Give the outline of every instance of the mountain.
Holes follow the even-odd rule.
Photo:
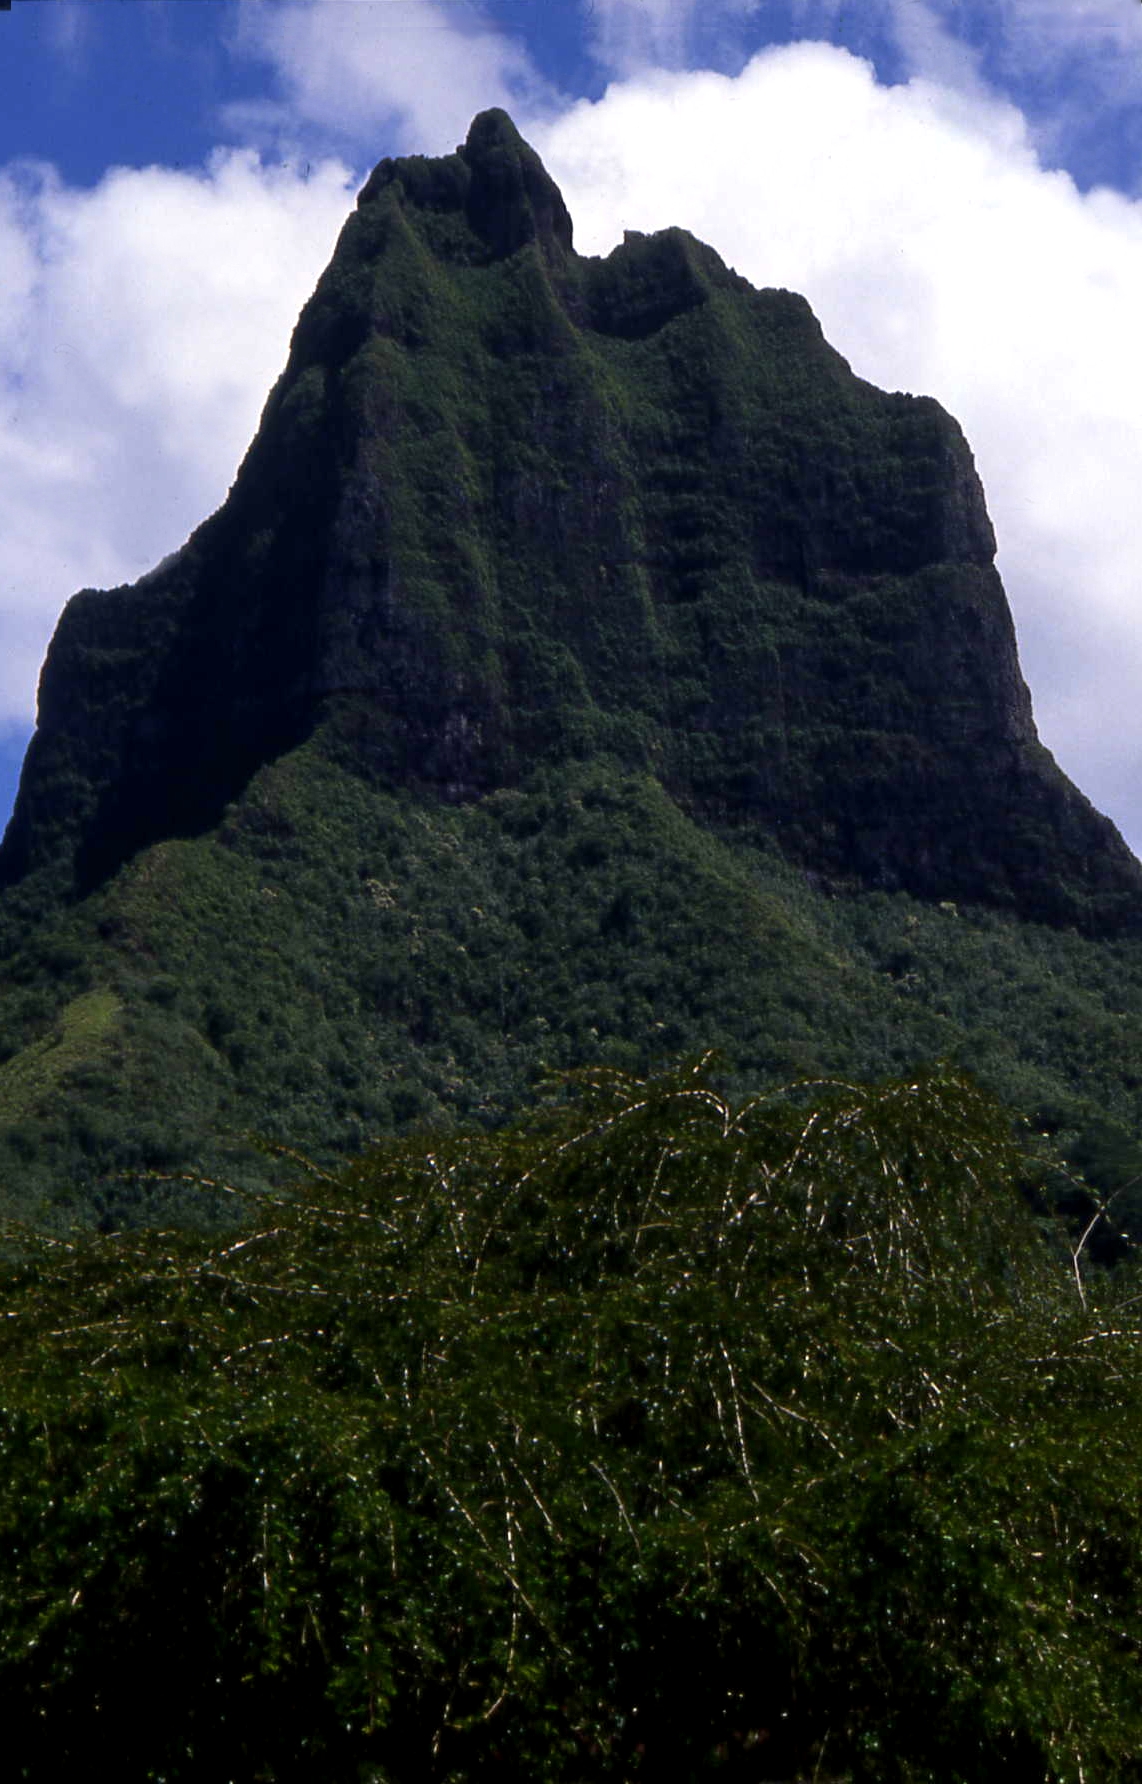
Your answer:
[[[67,606],[44,671],[39,728],[0,863],[5,884],[44,869],[67,891],[88,892],[147,844],[211,828],[256,770],[332,718],[377,773],[434,797],[463,802],[516,783],[537,760],[606,753],[653,774],[696,815],[765,830],[791,856],[826,874],[943,897],[970,897],[1097,929],[1139,921],[1142,871],[1037,744],[981,490],[961,431],[933,401],[874,391],[827,344],[802,298],[754,290],[684,231],[633,235],[604,261],[576,257],[561,195],[503,112],[477,118],[465,147],[442,161],[384,161],[371,178],[295,334],[289,363],[225,507],[171,560],[132,589],[80,595]]]
[[[561,194],[504,112],[486,112],[452,157],[384,160],[369,179],[312,299],[225,506],[135,586],[73,597],[43,667],[38,725],[1,853],[0,1174],[11,1208],[44,1212],[53,1197],[114,1222],[155,1175],[254,1171],[243,1131],[338,1151],[385,1127],[445,1118],[496,1120],[520,1102],[537,1070],[604,1058],[628,1066],[713,1041],[747,1081],[792,1071],[875,1070],[960,1051],[1020,1105],[1074,1132],[1093,1116],[1129,1126],[1142,1111],[1142,868],[1037,741],[981,488],[960,428],[933,400],[880,392],[854,375],[797,295],[756,290],[683,230],[629,235],[605,260],[577,256]]]

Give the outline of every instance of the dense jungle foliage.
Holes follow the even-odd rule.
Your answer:
[[[738,1091],[823,1072],[873,1079],[946,1057],[965,1065],[1056,1143],[1096,1196],[1115,1192],[1121,1221],[1142,1233],[1136,1182],[1142,1169],[1142,945],[1038,926],[986,909],[819,883],[761,841],[699,825],[650,777],[629,775],[607,760],[538,769],[523,786],[450,808],[378,786],[324,735],[259,772],[213,834],[149,848],[86,902],[30,927],[19,910],[19,887],[0,905],[0,1047],[0,1186],[4,1212],[50,1226],[203,1220],[222,1213],[181,1188],[182,1169],[266,1188],[281,1172],[245,1135],[301,1146],[329,1166],[381,1135],[425,1125],[498,1125],[526,1106],[543,1074],[598,1063],[641,1072],[715,1044]]]
[[[1132,1780],[1142,1771],[1142,1623],[1137,1462],[1142,1435],[1142,1336],[1132,1275],[1107,1278],[1027,1210],[1007,1112],[960,1074],[800,1085],[734,1105],[701,1065],[649,1081],[599,1068],[547,1094],[528,1120],[499,1132],[387,1141],[335,1175],[312,1169],[297,1191],[250,1200],[224,1236],[163,1232],[56,1240],[9,1235],[0,1339],[0,1670],[7,1777],[65,1777],[101,1745],[122,1784],[164,1780],[576,1781],[675,1778],[955,1781]]]

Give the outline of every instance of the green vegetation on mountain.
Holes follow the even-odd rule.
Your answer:
[[[486,113],[454,157],[383,162],[369,181],[295,333],[290,359],[225,506],[173,557],[132,588],[76,595],[63,616],[42,676],[39,725],[0,860],[0,880],[40,905],[93,891],[145,845],[213,828],[256,770],[325,725],[338,727],[353,763],[430,802],[463,803],[521,783],[535,766],[612,755],[630,771],[650,773],[698,820],[772,838],[788,857],[832,879],[980,903],[1099,934],[1139,927],[1142,869],[1037,743],[981,490],[962,433],[935,401],[874,390],[829,347],[803,298],[754,289],[684,231],[630,236],[604,261],[574,255],[569,218],[551,181],[503,113]]]
[[[853,376],[797,296],[755,290],[684,232],[629,236],[605,261],[577,257],[560,194],[504,115],[485,113],[455,156],[381,163],[296,329],[291,356],[227,502],[175,556],[132,588],[79,594],[66,609],[44,669],[38,725],[0,863],[0,1207],[47,1222],[190,1218],[183,1171],[265,1185],[269,1167],[245,1136],[292,1141],[330,1158],[420,1122],[498,1122],[525,1104],[537,1072],[601,1061],[641,1069],[688,1048],[719,1046],[740,1085],[834,1069],[870,1076],[941,1057],[962,1058],[1119,1191],[1139,1110],[1142,869],[1060,772],[1036,740],[981,493],[962,434],[933,401],[881,393]]]
[[[694,824],[654,780],[602,763],[538,772],[529,784],[456,807],[385,792],[329,756],[320,738],[260,772],[211,837],[167,842],[145,851],[100,892],[42,925],[9,957],[0,1015],[11,1056],[0,1067],[0,1172],[9,1211],[50,1223],[206,1217],[207,1205],[182,1172],[263,1187],[279,1168],[248,1137],[301,1147],[328,1163],[388,1131],[475,1121],[494,1126],[527,1102],[541,1074],[597,1061],[637,1070],[709,1044],[722,1050],[727,1081],[742,1086],[836,1071],[870,1078],[946,1057],[967,1064],[1037,1125],[1104,1158],[1113,1135],[1127,1160],[1114,1179],[1091,1178],[1098,1193],[1114,1193],[1138,1174],[1129,1150],[1142,1096],[1142,951],[1132,939],[1097,940],[1024,923],[980,907],[923,904],[900,893],[829,894],[771,850]],[[1127,1187],[1115,1214],[1142,1231],[1142,1195]]]
[[[124,1784],[153,1780],[424,1780],[853,1779],[919,1784],[1123,1780],[1140,1776],[1142,1610],[1135,1479],[1142,1431],[1142,1340],[1132,1283],[1088,1283],[1026,1210],[1004,1110],[954,1074],[896,1080],[870,1090],[830,1081],[732,1106],[699,1070],[648,1083],[599,1068],[516,1128],[384,1145],[342,1171],[257,1202],[243,1228],[208,1240],[150,1232],[126,1238],[25,1242],[7,1266],[1,1347],[0,1668],[8,1775],[36,1781],[69,1773],[100,1743]]]

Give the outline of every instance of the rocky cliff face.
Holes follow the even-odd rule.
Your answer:
[[[652,774],[703,822],[766,833],[793,859],[831,880],[979,901],[1101,933],[1142,920],[1142,869],[1037,742],[979,481],[960,429],[933,401],[879,392],[853,375],[798,296],[754,289],[684,231],[629,236],[605,261],[577,257],[561,195],[504,113],[488,112],[453,157],[385,161],[375,170],[296,329],[290,359],[225,506],[169,561],[132,588],[77,594],[63,615],[43,673],[38,727],[0,859],[0,884],[33,878],[45,899],[82,896],[148,843],[212,827],[255,770],[322,727],[352,771],[453,803],[521,782],[539,761],[605,754]]]

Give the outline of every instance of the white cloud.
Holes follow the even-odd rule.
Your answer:
[[[304,180],[294,167],[265,168],[250,151],[221,152],[201,175],[158,169],[112,170],[94,190],[70,190],[46,167],[25,165],[0,172],[0,566],[0,726],[29,719],[40,659],[57,612],[74,589],[133,579],[173,548],[220,502],[253,432],[268,389],[284,363],[295,316],[326,261],[350,201],[347,171],[331,161]]]
[[[698,64],[739,67],[744,60],[745,28],[751,20],[766,18],[770,0],[582,0],[589,44],[595,60],[609,75],[623,80],[652,68],[680,69]],[[795,12],[802,1],[795,0]]]
[[[936,5],[927,0],[888,0],[888,10],[893,35],[909,75],[923,77],[958,91],[981,97],[985,90],[979,74],[979,55],[954,31],[945,24]]]
[[[695,16],[698,10],[698,0],[593,0],[589,13],[593,52],[604,68],[621,78],[652,66],[675,67],[684,63]]]
[[[1065,165],[1082,165],[1089,177],[1137,183],[1137,149],[1142,136],[1142,8],[1133,0],[973,0],[872,0],[889,8],[897,46],[910,71],[964,86],[985,76],[993,85],[1018,94],[1032,122],[1037,145],[1045,155]]]
[[[1033,105],[1038,139],[1045,153],[1060,162],[1090,163],[1093,177],[1142,191],[1142,7],[1134,0],[1094,0],[1086,6],[1061,8],[1054,0],[1029,0],[1029,18],[1020,14],[1005,43],[999,76],[1022,81]]]
[[[474,6],[439,0],[391,0],[344,4],[339,0],[293,0],[288,4],[266,4],[266,0],[243,0],[237,47],[272,64],[284,90],[285,100],[229,109],[230,124],[274,138],[314,128],[327,139],[364,148],[371,162],[379,158],[382,138],[394,139],[401,150],[426,154],[448,153],[465,137],[474,113],[495,105],[534,116],[555,102],[521,42],[492,27]]]
[[[1137,4],[1122,4],[1120,0],[1001,0],[998,6],[990,5],[977,7],[985,17],[989,17],[1010,64],[1037,70],[1055,69],[1061,61],[1077,58],[1089,67],[1093,63],[1122,90],[1132,90],[1136,95],[1142,87],[1142,73],[1136,63],[1142,43],[1142,21]],[[955,0],[940,0],[945,9],[955,5]]]
[[[601,102],[576,105],[535,137],[569,203],[581,252],[606,252],[626,227],[648,230],[680,223],[710,242],[753,283],[797,288],[809,297],[830,339],[872,382],[936,395],[963,423],[983,475],[1041,731],[1072,777],[1142,846],[1142,507],[1142,362],[1137,343],[1142,300],[1142,206],[1102,189],[1082,196],[1067,175],[1042,169],[1021,113],[981,92],[919,80],[889,88],[879,85],[866,63],[824,44],[802,44],[757,56],[739,76],[653,73],[612,88]]]

